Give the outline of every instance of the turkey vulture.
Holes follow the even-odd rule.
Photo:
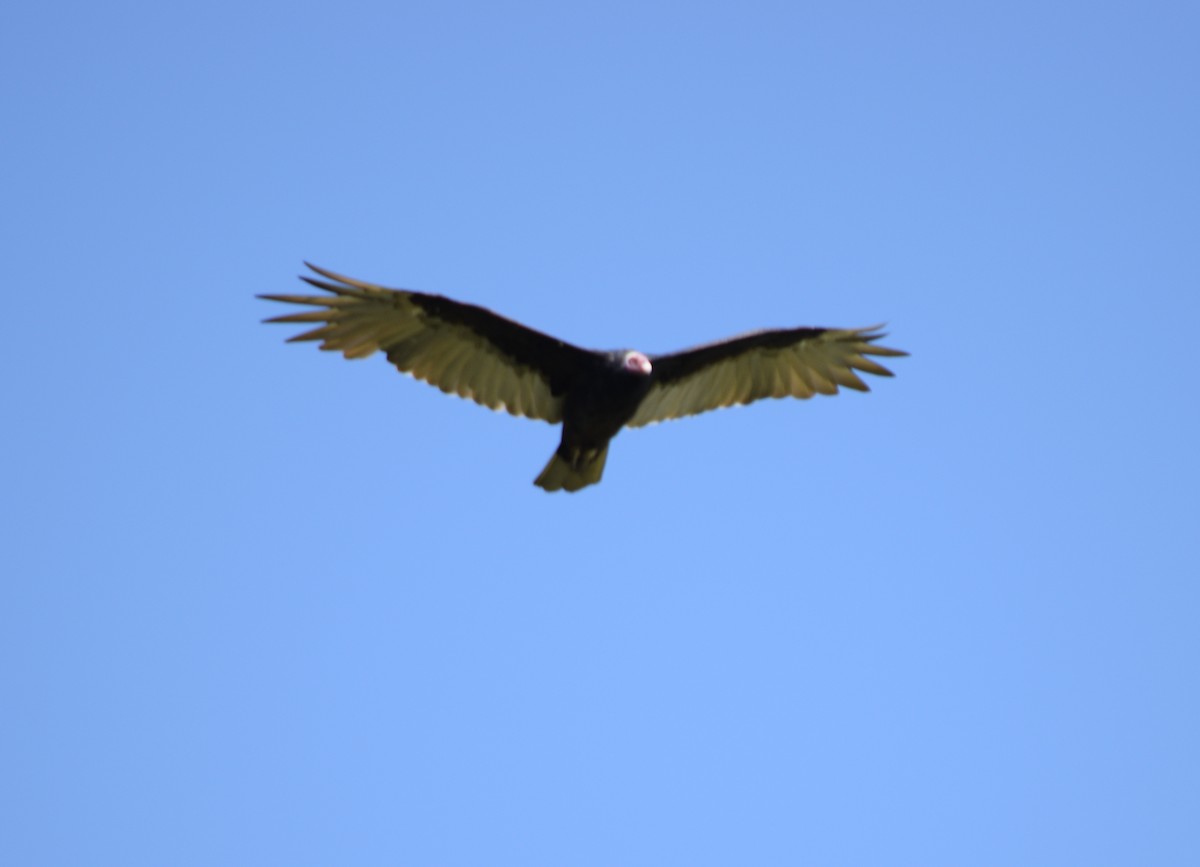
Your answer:
[[[364,358],[380,350],[400,371],[491,408],[563,425],[561,444],[534,483],[548,491],[575,491],[600,481],[610,440],[625,426],[636,427],[769,397],[833,395],[839,386],[868,391],[855,370],[890,377],[891,372],[866,356],[897,357],[908,353],[876,345],[880,326],[857,329],[803,328],[760,331],[674,353],[649,356],[633,349],[602,352],[583,349],[526,327],[483,308],[431,294],[390,289],[346,277],[304,263],[321,278],[304,275],[301,279],[331,295],[260,295],[264,299],[316,308],[270,318],[267,322],[317,324],[289,341],[321,341],[320,349],[340,351],[347,359]]]

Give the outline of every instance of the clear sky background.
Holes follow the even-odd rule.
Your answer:
[[[4,299],[0,621],[0,863],[15,865],[1192,865],[1200,863],[1200,467],[1200,403],[1193,344],[1200,311],[1200,16],[1194,3],[42,3],[14,3],[0,26]],[[663,352],[765,326],[889,324],[890,344],[911,351],[870,394],[767,403],[620,434],[599,488],[550,496],[531,484],[558,441],[558,430],[449,398],[373,359],[352,364],[258,322],[277,311],[254,293],[295,291],[302,258],[369,280],[468,299],[583,346]]]

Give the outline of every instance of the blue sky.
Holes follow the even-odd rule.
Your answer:
[[[38,865],[671,865],[1200,864],[1198,414],[1191,330],[1200,313],[1200,12],[1186,3],[824,4],[47,4],[14,6],[0,31],[6,303],[0,607],[0,863]],[[584,346],[662,352],[764,326],[889,324],[891,344],[911,351],[870,394],[767,403],[620,434],[601,485],[573,496],[545,494],[530,484],[558,441],[556,428],[485,411],[398,375],[379,358],[354,363],[284,341],[255,292],[294,292],[302,258],[369,280],[468,299]]]

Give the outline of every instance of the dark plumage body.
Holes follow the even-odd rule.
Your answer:
[[[906,353],[876,345],[877,329],[800,328],[757,332],[671,354],[648,356],[635,350],[600,352],[582,349],[519,324],[479,307],[436,295],[389,289],[345,277],[308,265],[324,279],[301,277],[332,296],[263,295],[267,299],[317,308],[273,318],[272,322],[317,323],[317,327],[290,340],[320,340],[322,349],[341,351],[347,358],[362,358],[381,350],[402,371],[495,409],[564,425],[560,445],[535,483],[547,490],[576,490],[601,480],[610,440],[625,426],[634,427],[764,398],[836,393],[839,386],[867,391],[856,370],[889,377],[891,373],[867,356],[900,356]]]
[[[564,471],[562,487],[570,491],[599,480],[607,455],[608,443],[632,417],[652,384],[650,376],[626,368],[624,361],[631,351],[615,351],[598,355],[595,366],[583,371],[571,382],[564,396],[562,438],[555,457],[538,480],[544,486],[551,479],[558,460],[565,462],[570,472]],[[585,484],[572,484],[577,479]]]

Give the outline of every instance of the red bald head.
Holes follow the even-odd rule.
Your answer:
[[[623,363],[623,367],[626,371],[643,375],[649,375],[652,371],[652,366],[650,361],[647,356],[640,352],[631,350],[625,353]]]

